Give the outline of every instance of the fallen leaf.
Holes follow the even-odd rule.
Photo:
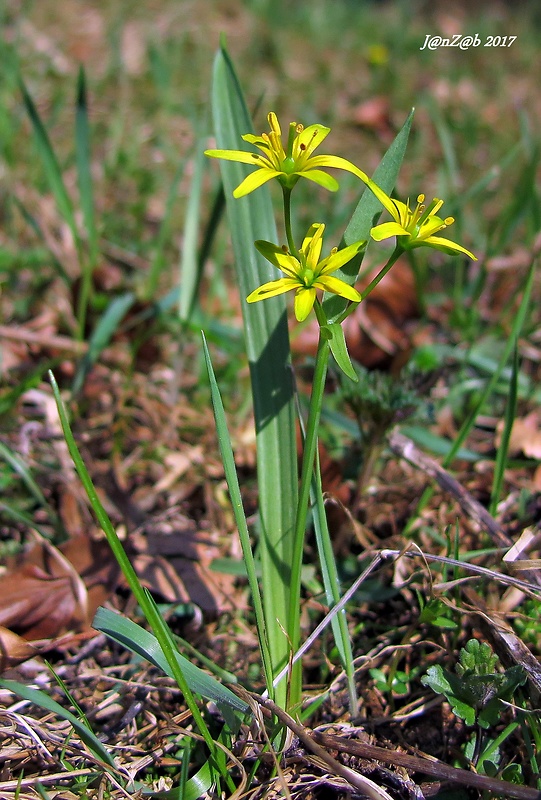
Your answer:
[[[534,410],[524,417],[515,419],[511,432],[509,444],[509,455],[517,455],[521,453],[528,458],[541,459],[541,421],[538,410]],[[495,440],[496,448],[500,446],[503,432],[505,424],[504,420],[500,420],[496,427],[496,436]]]
[[[7,669],[17,665],[36,655],[38,651],[33,645],[17,634],[5,627],[0,626],[0,674]]]

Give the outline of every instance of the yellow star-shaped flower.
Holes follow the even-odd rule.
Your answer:
[[[359,241],[339,251],[334,247],[328,257],[320,261],[325,225],[321,223],[314,223],[310,228],[303,242],[297,258],[286,249],[262,240],[255,241],[255,246],[264,257],[284,273],[286,277],[266,283],[255,290],[247,297],[247,302],[251,303],[278,295],[295,289],[295,314],[298,321],[306,319],[312,308],[316,299],[316,290],[319,289],[339,295],[354,302],[360,302],[362,296],[354,288],[330,274],[348,262],[366,245],[366,241]]]
[[[414,210],[410,209],[409,204],[391,198],[376,184],[371,179],[366,183],[393,218],[394,222],[386,222],[371,228],[370,235],[374,240],[379,241],[395,236],[400,246],[405,250],[411,249],[422,246],[428,246],[444,252],[450,255],[465,254],[474,260],[478,260],[475,255],[460,245],[448,239],[434,235],[451,225],[454,221],[453,217],[440,218],[437,214],[443,204],[443,200],[435,198],[427,207],[423,193],[417,197],[417,205]]]
[[[268,116],[270,131],[259,136],[248,134],[241,136],[244,140],[258,148],[260,153],[238,150],[205,150],[205,156],[244,163],[258,168],[255,172],[249,175],[233,192],[234,197],[239,198],[253,191],[271,179],[277,178],[285,188],[291,189],[301,176],[331,191],[336,191],[339,185],[335,178],[325,172],[320,168],[331,167],[344,169],[358,175],[359,171],[352,163],[341,157],[330,155],[312,155],[314,151],[323,141],[331,130],[327,127],[317,124],[304,128],[302,124],[290,123],[287,148],[283,146],[281,128],[275,113],[271,112]]]

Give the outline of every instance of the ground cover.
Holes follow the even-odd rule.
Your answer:
[[[204,793],[319,796],[351,794],[386,797],[538,796],[539,789],[539,468],[539,283],[534,269],[540,245],[538,122],[539,20],[533,4],[513,13],[504,3],[485,10],[391,3],[143,3],[135,10],[116,3],[60,6],[46,2],[2,10],[2,213],[0,233],[0,538],[3,572],[0,577],[2,798],[169,792],[177,798]],[[203,159],[203,149],[215,146],[210,101],[213,58],[224,33],[257,129],[266,130],[268,108],[281,118],[328,124],[333,151],[372,174],[415,105],[416,109],[395,196],[445,197],[444,211],[456,219],[448,235],[478,255],[477,262],[419,248],[403,257],[343,326],[360,381],[354,385],[334,366],[326,379],[320,434],[320,456],[326,512],[341,592],[355,586],[345,608],[357,701],[352,714],[348,677],[330,626],[325,627],[302,658],[303,712],[268,702],[254,612],[216,431],[200,330],[204,330],[224,404],[250,536],[257,543],[256,443],[235,264],[216,165]],[[219,781],[206,781],[209,744],[200,744],[193,709],[165,665],[140,658],[152,647],[142,638],[138,655],[90,626],[96,610],[105,605],[142,624],[141,605],[104,539],[67,449],[47,370],[58,382],[83,461],[139,579],[160,605],[183,656],[240,693],[256,721],[219,740],[224,698],[198,701],[212,738],[232,752]],[[337,244],[361,194],[354,175],[342,173],[340,194],[300,183],[292,228],[304,232],[315,219],[326,219],[325,242]],[[302,570],[301,641],[309,637],[328,610],[316,536],[309,524]],[[300,407],[307,410],[318,339],[316,322],[297,324],[291,311],[290,333]],[[422,48],[427,35],[479,35],[480,46]],[[271,714],[292,731],[282,760],[272,757]],[[383,243],[367,249],[365,286],[391,252]],[[489,37],[517,36],[512,45],[485,46]],[[13,681],[44,693],[13,694]],[[434,756],[432,772],[414,758]]]

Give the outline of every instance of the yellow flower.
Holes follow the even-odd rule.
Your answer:
[[[437,213],[443,205],[443,200],[435,198],[427,207],[424,203],[426,197],[422,194],[417,197],[417,205],[413,211],[409,208],[409,201],[405,204],[388,196],[378,185],[369,179],[368,186],[391,215],[395,221],[380,224],[372,228],[370,234],[374,240],[379,241],[395,236],[401,247],[406,250],[422,246],[429,246],[444,252],[450,255],[465,254],[474,260],[478,260],[475,255],[460,245],[448,239],[433,235],[451,225],[454,221],[453,217],[442,218],[438,217]]]
[[[285,247],[281,248],[269,242],[260,240],[255,242],[255,246],[264,257],[283,272],[287,277],[266,283],[251,293],[246,300],[250,303],[278,295],[296,289],[295,302],[295,314],[298,321],[303,321],[309,314],[315,302],[317,289],[334,293],[354,302],[360,302],[362,296],[351,286],[330,274],[348,262],[366,245],[366,241],[359,241],[339,251],[333,247],[329,256],[320,261],[325,224],[315,222],[310,228],[303,242],[298,258],[290,253]]]
[[[285,188],[291,189],[301,176],[318,184],[332,191],[336,191],[339,185],[335,178],[322,171],[321,167],[336,167],[358,174],[359,172],[353,164],[342,157],[330,155],[312,156],[314,151],[328,135],[330,129],[317,123],[306,128],[294,122],[290,122],[287,149],[283,148],[281,128],[275,113],[271,112],[268,116],[270,131],[259,136],[248,134],[241,136],[245,141],[256,146],[262,153],[237,150],[205,150],[206,156],[245,163],[257,167],[256,171],[248,176],[233,192],[234,197],[239,198],[251,192],[268,181],[276,177]]]

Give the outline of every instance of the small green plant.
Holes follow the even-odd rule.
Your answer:
[[[460,652],[459,660],[453,673],[439,665],[430,667],[421,682],[439,694],[443,694],[450,704],[454,714],[464,721],[466,725],[477,729],[474,742],[470,742],[466,749],[466,754],[479,771],[483,762],[494,758],[494,753],[503,739],[501,733],[497,740],[487,740],[484,751],[482,747],[484,738],[481,731],[491,729],[499,722],[506,702],[511,699],[516,689],[525,683],[527,677],[521,665],[515,665],[502,672],[495,672],[498,659],[489,644],[471,638]],[[517,727],[517,723],[513,723],[505,729],[506,737]]]

